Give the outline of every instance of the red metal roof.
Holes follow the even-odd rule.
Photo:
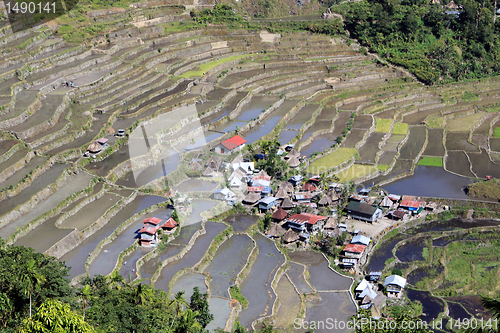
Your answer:
[[[257,186],[253,187],[248,187],[248,192],[262,192],[263,190],[263,186]]]
[[[171,228],[169,229],[176,227],[178,224],[174,219],[170,218],[163,224],[163,226],[161,227],[166,228]]]
[[[422,202],[416,201],[406,200],[402,200],[400,204],[400,206],[412,208],[418,209],[422,204]]]
[[[311,192],[316,190],[318,188],[315,185],[309,182],[307,182],[302,186],[301,191],[309,191]]]
[[[154,217],[149,217],[151,218],[148,218],[144,220],[143,219],[143,223],[152,223],[150,224],[158,225],[162,220],[158,218]]]
[[[349,244],[345,246],[344,250],[345,252],[362,253],[366,247],[366,245],[356,244]]]
[[[228,149],[231,150],[247,142],[245,139],[238,135],[235,135],[235,136],[229,139],[222,142],[221,144]]]
[[[295,214],[291,216],[288,220],[288,221],[301,224],[307,223],[312,224],[314,225],[317,221],[321,220],[326,219],[326,217],[307,213],[302,213],[298,214]]]
[[[156,229],[151,227],[145,227],[140,230],[139,229],[139,234],[143,233],[147,233],[153,235],[156,233]]]
[[[252,179],[252,181],[260,180],[264,180],[269,181],[271,180],[271,176],[253,176]]]

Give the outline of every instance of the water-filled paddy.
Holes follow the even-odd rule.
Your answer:
[[[200,179],[192,179],[185,181],[173,187],[173,191],[178,191],[182,193],[196,191],[212,191],[216,188],[218,184],[217,182],[209,181],[204,181]]]
[[[424,144],[426,137],[426,128],[422,126],[414,126],[409,129],[410,132],[408,140],[404,143],[400,150],[400,159],[415,159],[417,155],[421,150]]]
[[[353,128],[349,133],[346,138],[344,142],[341,145],[341,147],[346,148],[355,148],[358,143],[362,140],[367,130],[365,129],[355,129]]]
[[[291,282],[300,293],[310,293],[314,291],[306,281],[304,274],[305,266],[301,264],[293,262],[289,262],[290,268],[286,271],[286,275],[290,278]]]
[[[465,133],[459,132],[448,132],[446,136],[446,140],[445,144],[447,150],[463,150],[467,152],[479,152],[478,146],[475,146],[468,142],[469,136],[469,132]]]
[[[332,321],[337,320],[346,323],[349,318],[356,313],[356,307],[351,298],[348,292],[320,292],[317,299],[306,302],[306,316],[305,320],[309,322],[326,322],[326,318],[331,318]],[[324,327],[318,327],[314,332],[332,332],[326,326]],[[350,330],[345,327],[344,329],[336,330],[339,332],[349,332]],[[331,305],[335,304],[335,306]]]
[[[351,284],[352,279],[341,275],[329,268],[329,262],[325,259],[321,253],[312,251],[296,251],[289,254],[290,260],[306,265],[309,272],[309,282],[315,289],[320,291],[343,290],[348,290]]]
[[[372,116],[368,115],[357,115],[352,126],[354,128],[368,129],[369,128],[373,125],[373,120]]]
[[[428,143],[424,151],[423,155],[432,156],[443,156],[445,152],[443,144],[443,136],[444,130],[442,129],[437,128],[433,129],[428,129]]]
[[[489,138],[489,142],[491,150],[498,152],[500,152],[500,138]]]
[[[366,271],[370,272],[371,271],[381,271],[384,267],[385,263],[388,259],[393,257],[392,250],[395,246],[399,242],[407,237],[407,236],[400,234],[387,241],[383,242],[370,256],[369,262],[366,267]]]
[[[63,238],[73,230],[65,229],[60,229],[55,227],[55,223],[60,216],[61,215],[57,215],[49,219],[39,226],[35,228],[29,233],[14,243],[14,246],[22,246],[31,247],[37,252],[43,253],[47,250],[59,240]]]
[[[298,131],[296,130],[283,130],[280,135],[278,139],[278,141],[282,144],[286,144],[290,142],[294,137],[298,135]]]
[[[122,198],[114,194],[106,193],[101,197],[83,207],[75,214],[62,222],[59,227],[67,229],[77,229],[81,231],[89,226],[95,222],[104,215],[106,211],[116,204]]]
[[[214,237],[224,230],[226,227],[224,224],[212,222],[207,222],[205,227],[207,232],[197,238],[192,248],[188,251],[184,257],[170,263],[162,269],[161,275],[155,283],[155,287],[168,292],[168,285],[173,276],[178,272],[186,268],[192,267],[201,260]]]
[[[425,238],[418,238],[418,239],[407,242],[403,245],[402,245],[397,249],[396,254],[397,258],[403,262],[409,262],[420,261],[424,260],[423,254],[423,249],[426,245]]]
[[[51,168],[38,177],[32,182],[28,188],[26,188],[18,194],[10,198],[1,201],[0,208],[0,215],[3,215],[10,211],[17,206],[25,202],[35,194],[52,183],[60,176],[63,171],[69,165],[63,164],[54,164]]]
[[[6,153],[8,151],[15,145],[21,141],[9,139],[11,140],[6,140],[0,141],[0,155],[2,155]]]
[[[127,146],[123,146],[117,151],[116,151],[110,156],[99,162],[94,163],[90,163],[85,166],[86,169],[93,172],[98,176],[103,177],[107,175],[113,168],[122,163],[130,159],[129,150]]]
[[[414,174],[391,183],[384,185],[384,188],[391,193],[417,195],[415,196],[431,197],[465,199],[467,196],[463,189],[470,183],[470,179],[456,175],[446,171],[441,167],[425,166],[417,165],[414,170]]]
[[[54,115],[54,113],[63,100],[64,95],[56,95],[48,94],[44,100],[42,100],[41,106],[39,110],[35,112],[32,116],[28,118],[22,123],[8,129],[17,132],[21,132],[25,131],[42,123],[51,119]]]
[[[456,230],[473,228],[487,226],[494,226],[499,225],[499,222],[494,221],[490,220],[475,220],[472,222],[460,219],[461,218],[454,218],[447,221],[436,221],[419,225],[409,230],[410,233],[415,234],[425,232],[435,232]]]
[[[184,295],[185,299],[189,302],[191,297],[193,293],[193,287],[199,287],[199,292],[203,294],[207,292],[207,286],[205,282],[206,277],[202,274],[194,273],[187,273],[179,278],[176,282],[172,289],[172,296],[181,291],[184,291]]]
[[[230,297],[228,289],[235,281],[237,275],[241,270],[245,264],[252,247],[253,247],[253,241],[246,235],[234,235],[223,243],[221,245],[217,250],[210,264],[205,271],[211,275],[212,279],[210,283],[212,296],[213,295],[229,298]]]
[[[210,313],[214,314],[214,319],[207,325],[206,329],[210,331],[219,328],[224,329],[227,321],[231,312],[230,301],[228,300],[217,297],[212,297],[209,301],[209,305]]]
[[[378,151],[378,146],[380,142],[385,135],[385,133],[373,132],[367,139],[365,143],[359,150],[359,154],[361,158],[360,162],[365,163],[375,163],[375,158]]]
[[[286,259],[277,248],[273,241],[257,233],[255,239],[259,252],[258,256],[249,274],[240,286],[241,292],[248,300],[250,305],[239,314],[239,319],[242,325],[249,329],[252,322],[260,317],[270,315],[272,310],[272,306],[275,300],[276,296],[271,288],[272,281],[276,272]]]
[[[467,320],[471,318],[471,314],[468,313],[461,304],[448,301],[447,303],[449,311],[449,316],[454,319],[457,320],[464,321],[462,320],[468,319]]]
[[[408,115],[404,115],[403,120],[404,123],[408,123],[410,125],[416,125],[420,124],[429,116],[438,112],[439,112],[439,109],[435,108],[434,108],[426,110],[418,111],[414,113]]]
[[[293,286],[290,282],[286,275],[283,275],[280,280],[276,289],[276,293],[280,301],[280,306],[276,315],[276,322],[274,326],[277,327],[285,328],[293,324],[293,320],[298,317],[300,309],[300,298]]]
[[[155,196],[138,196],[130,203],[124,207],[113,217],[102,228],[86,239],[74,249],[63,255],[60,259],[66,262],[67,266],[71,267],[70,276],[73,277],[85,273],[85,262],[88,256],[102,240],[108,237],[117,227],[137,213],[158,203],[165,201],[166,198]]]
[[[235,232],[243,232],[249,228],[247,227],[249,227],[257,221],[257,217],[253,215],[231,215],[224,220],[224,221],[230,224]]]
[[[428,323],[429,323],[438,317],[438,314],[444,310],[444,302],[440,299],[431,295],[428,291],[420,291],[409,289],[408,288],[407,293],[408,298],[412,301],[420,301],[422,304],[423,312],[420,318]]]
[[[142,257],[154,249],[152,248],[140,247],[128,255],[124,257],[122,265],[119,271],[120,275],[124,277],[128,281],[126,282],[131,282],[136,276],[136,265],[138,260]]]
[[[287,123],[289,125],[285,128],[288,130],[297,130],[301,128],[305,123],[311,119],[313,113],[318,109],[318,105],[314,104],[308,104],[301,108],[297,114]]]
[[[240,121],[249,121],[257,117],[261,114],[263,110],[267,108],[277,101],[278,101],[279,97],[275,96],[254,96],[249,103],[243,106],[242,110],[237,119]]]
[[[481,301],[481,296],[477,295],[473,295],[471,296],[463,296],[445,297],[444,299],[447,301],[456,302],[460,304],[464,307],[466,311],[472,315],[477,318],[485,318],[486,320],[491,317],[491,313],[484,308]],[[469,319],[472,317],[468,316],[467,318]],[[459,315],[461,313],[456,313]]]
[[[496,164],[491,161],[487,152],[483,149],[481,149],[481,153],[468,153],[469,158],[471,162],[473,172],[480,178],[485,178],[488,174],[496,178],[500,178],[500,165]]]
[[[316,137],[314,139],[311,143],[306,146],[302,147],[300,151],[301,155],[304,155],[308,157],[315,152],[320,152],[324,151],[328,149],[334,144],[335,144],[335,138],[330,134],[332,133],[326,133],[328,134],[323,134]]]
[[[471,178],[475,178],[474,174],[470,170],[470,166],[468,158],[465,152],[461,151],[448,151],[448,154],[446,158],[446,169],[450,171],[458,174],[465,177]]]
[[[164,250],[160,252],[157,256],[144,262],[140,268],[141,278],[146,279],[150,279],[159,267],[163,261],[180,253],[184,247],[179,245],[167,244]]]
[[[38,156],[36,156],[30,160],[29,164],[26,165],[4,181],[0,183],[0,188],[6,188],[10,186],[10,185],[14,185],[13,186],[17,184],[24,178],[33,170],[39,166],[43,165],[47,160],[46,158]]]
[[[168,210],[161,209],[151,213],[150,213],[136,220],[128,227],[120,232],[112,242],[103,247],[98,257],[94,261],[90,267],[89,272],[91,276],[98,274],[103,275],[107,275],[111,273],[120,253],[135,243],[139,237],[138,231],[144,226],[142,222],[145,218],[154,217],[160,218],[163,221],[167,220],[170,216],[171,212]]]
[[[384,151],[380,156],[378,162],[379,165],[388,165],[392,164],[397,153],[398,152]]]

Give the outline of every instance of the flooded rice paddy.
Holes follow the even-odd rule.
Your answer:
[[[314,291],[311,287],[307,282],[305,278],[305,265],[300,264],[295,262],[289,262],[289,268],[286,272],[286,274],[295,287],[299,293],[310,293]]]
[[[247,328],[251,327],[253,321],[261,317],[270,315],[276,296],[274,292],[271,288],[271,284],[274,278],[275,273],[284,262],[285,258],[277,248],[273,241],[259,234],[254,237],[259,251],[258,256],[249,274],[240,286],[241,293],[248,299],[249,306],[239,314],[239,319],[242,325]]]
[[[408,140],[403,145],[400,150],[400,159],[411,159],[411,160],[415,159],[418,154],[421,150],[424,144],[426,137],[426,128],[423,126],[414,126],[409,129],[410,132]]]
[[[224,221],[230,224],[235,232],[243,232],[246,230],[257,221],[257,217],[253,215],[231,215],[224,220]]]
[[[200,293],[206,293],[208,289],[205,280],[206,279],[205,275],[196,273],[189,273],[182,276],[177,280],[172,289],[173,296],[179,292],[184,291],[184,296],[188,303],[193,293],[193,288],[198,287]]]
[[[253,242],[249,236],[245,235],[234,235],[219,246],[211,262],[205,271],[213,278],[210,283],[212,295],[228,298],[230,297],[229,290],[230,285],[234,284],[236,277],[245,264],[253,246]]]
[[[306,301],[306,316],[305,320],[309,322],[313,321],[326,323],[326,318],[332,318],[333,322],[335,320],[345,322],[356,313],[356,307],[351,298],[348,292],[319,292],[314,300],[310,300]],[[325,326],[316,328],[314,332],[330,332],[334,331],[341,332],[349,332],[350,330],[346,327],[342,329],[332,330]],[[335,307],[331,305],[335,303]]]
[[[276,292],[280,302],[280,306],[276,315],[276,320],[275,327],[284,328],[291,326],[294,322],[294,319],[298,317],[300,310],[300,298],[296,291],[294,287],[286,275],[283,275],[280,280],[276,289]]]

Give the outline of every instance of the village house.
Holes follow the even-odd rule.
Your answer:
[[[202,174],[203,177],[213,177],[217,176],[217,172],[215,170],[208,166],[204,171]]]
[[[291,229],[289,229],[282,237],[283,242],[286,244],[293,243],[299,240],[300,238],[298,234],[296,233]]]
[[[350,201],[346,208],[347,214],[353,218],[373,223],[377,221],[378,219],[382,217],[382,212],[380,208],[365,203],[354,201]]]
[[[295,195],[295,199],[299,204],[310,203],[314,195],[309,192],[296,192]]]
[[[278,200],[275,198],[271,196],[263,198],[259,202],[259,210],[264,211],[266,211],[278,205]]]
[[[384,286],[386,287],[387,295],[390,297],[400,297],[406,285],[406,279],[398,275],[391,275],[386,278],[384,282]]]
[[[377,297],[377,293],[374,291],[372,286],[369,282],[364,279],[358,284],[358,285],[355,289],[356,299],[359,300],[360,306],[361,308],[366,309],[370,308],[372,304],[372,301]]]
[[[170,218],[161,226],[164,231],[168,232],[172,232],[178,225],[178,223],[172,218]]]
[[[295,206],[291,199],[287,197],[282,202],[280,207],[284,209],[285,210],[293,209]]]
[[[369,237],[362,235],[358,235],[354,236],[350,243],[353,244],[359,244],[363,245],[368,246],[371,240]]]
[[[409,213],[406,211],[399,209],[394,211],[393,211],[389,213],[389,214],[393,220],[406,220],[408,217]]]
[[[233,152],[235,151],[239,151],[245,146],[246,140],[240,136],[236,135],[231,138],[224,141],[215,146],[213,149],[216,153],[221,154],[229,155]]]
[[[260,193],[254,192],[249,192],[242,202],[245,204],[250,205],[255,205],[261,198],[261,197]]]
[[[88,152],[95,154],[100,152],[101,151],[106,147],[108,139],[104,138],[100,138],[92,143],[93,144],[90,144],[87,150],[88,150]]]
[[[296,175],[292,176],[289,180],[289,181],[294,187],[297,186],[297,185],[302,183],[303,177],[302,175]]]
[[[414,214],[418,214],[423,210],[425,206],[425,202],[422,202],[414,200],[406,200],[403,198],[400,203],[399,206],[400,209],[404,209],[409,211],[413,213]]]
[[[288,217],[288,213],[282,208],[280,207],[273,213],[272,217],[275,221],[280,222],[286,218]]]
[[[368,275],[370,281],[374,281],[375,282],[379,281],[380,278],[382,273],[379,271],[371,271]]]
[[[308,213],[302,213],[298,214],[295,214],[288,218],[286,223],[287,227],[293,229],[298,232],[305,232],[314,233],[322,228],[327,219],[327,217],[312,214]]]
[[[354,244],[347,244],[344,248],[343,252],[343,256],[349,259],[356,259],[356,262],[361,258],[366,248],[366,245]]]
[[[215,171],[218,171],[220,168],[222,164],[222,160],[218,157],[211,156],[207,161],[206,166],[207,167],[209,167]]]
[[[229,180],[230,187],[234,188],[238,188],[242,186],[243,184],[241,180],[236,177],[233,177],[233,178]]]
[[[214,191],[212,194],[213,199],[217,200],[228,201],[233,201],[235,196],[235,195],[232,191],[227,188],[223,188],[225,189],[219,189]]]
[[[154,217],[149,217],[151,218],[147,218],[142,221],[144,228],[158,228],[159,225],[162,220],[158,218]]]
[[[338,223],[337,219],[333,217],[329,217],[326,222],[323,228],[323,234],[326,236],[333,237],[337,237],[340,235],[341,231],[339,227],[338,228]]]
[[[283,236],[286,232],[286,230],[276,223],[277,224],[273,224],[273,226],[267,231],[266,235],[271,238],[277,238]]]
[[[232,164],[232,169],[235,170],[241,169],[244,172],[248,174],[253,172],[255,168],[255,163],[253,162],[240,162],[242,161],[235,163]]]
[[[156,233],[157,229],[153,227],[143,227],[143,228],[139,230],[140,240],[140,245],[142,246],[149,247],[153,245],[156,241]]]

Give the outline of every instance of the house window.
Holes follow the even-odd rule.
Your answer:
[[[224,149],[222,147],[221,149],[221,153],[225,153]]]

